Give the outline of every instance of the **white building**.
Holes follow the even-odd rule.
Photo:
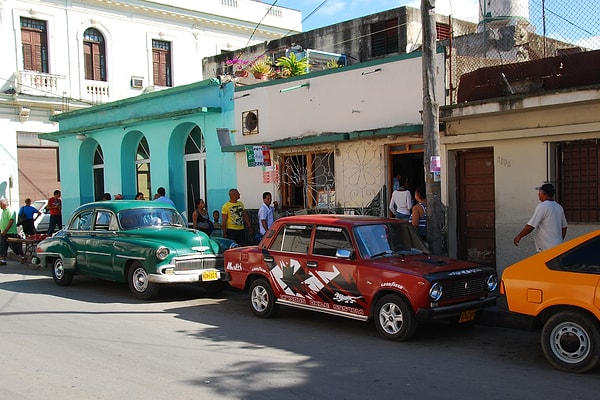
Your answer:
[[[19,205],[19,197],[46,198],[59,186],[56,143],[40,141],[36,134],[55,131],[59,127],[48,120],[51,115],[88,106],[138,95],[148,91],[191,83],[203,79],[202,57],[274,39],[301,29],[301,15],[298,11],[249,0],[174,0],[164,3],[140,0],[122,2],[102,0],[50,1],[0,0],[0,49],[4,59],[0,66],[0,195],[9,199],[14,207]]]

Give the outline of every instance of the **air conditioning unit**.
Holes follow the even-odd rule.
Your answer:
[[[132,77],[130,82],[132,88],[143,88],[144,84],[144,79],[139,77]]]
[[[258,116],[258,110],[253,110],[249,111],[244,111],[242,114],[242,135],[250,135],[259,133]]]

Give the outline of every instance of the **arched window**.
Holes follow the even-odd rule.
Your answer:
[[[136,169],[137,191],[144,193],[145,198],[150,200],[152,199],[150,189],[150,156],[149,147],[147,141],[144,136],[139,142],[136,154]]]
[[[205,153],[206,151],[204,140],[202,133],[199,127],[196,126],[190,133],[186,141],[185,150],[185,154]]]
[[[94,197],[96,200],[100,200],[104,191],[104,162],[103,153],[99,144],[95,149],[93,168],[94,190]]]
[[[83,51],[84,55],[85,78],[86,80],[107,81],[106,72],[106,63],[105,42],[104,37],[97,29],[89,28],[84,33]]]

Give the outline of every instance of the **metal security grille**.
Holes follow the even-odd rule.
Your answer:
[[[560,143],[557,147],[557,163],[559,170],[559,178],[557,183],[558,199],[564,209],[568,222],[578,222],[589,223],[600,222],[600,192],[599,187],[600,179],[599,175],[600,167],[600,145],[597,139]]]

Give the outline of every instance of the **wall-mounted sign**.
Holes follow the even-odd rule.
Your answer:
[[[246,153],[247,159],[248,167],[265,166],[271,166],[270,151],[269,146],[263,146],[245,146]]]

